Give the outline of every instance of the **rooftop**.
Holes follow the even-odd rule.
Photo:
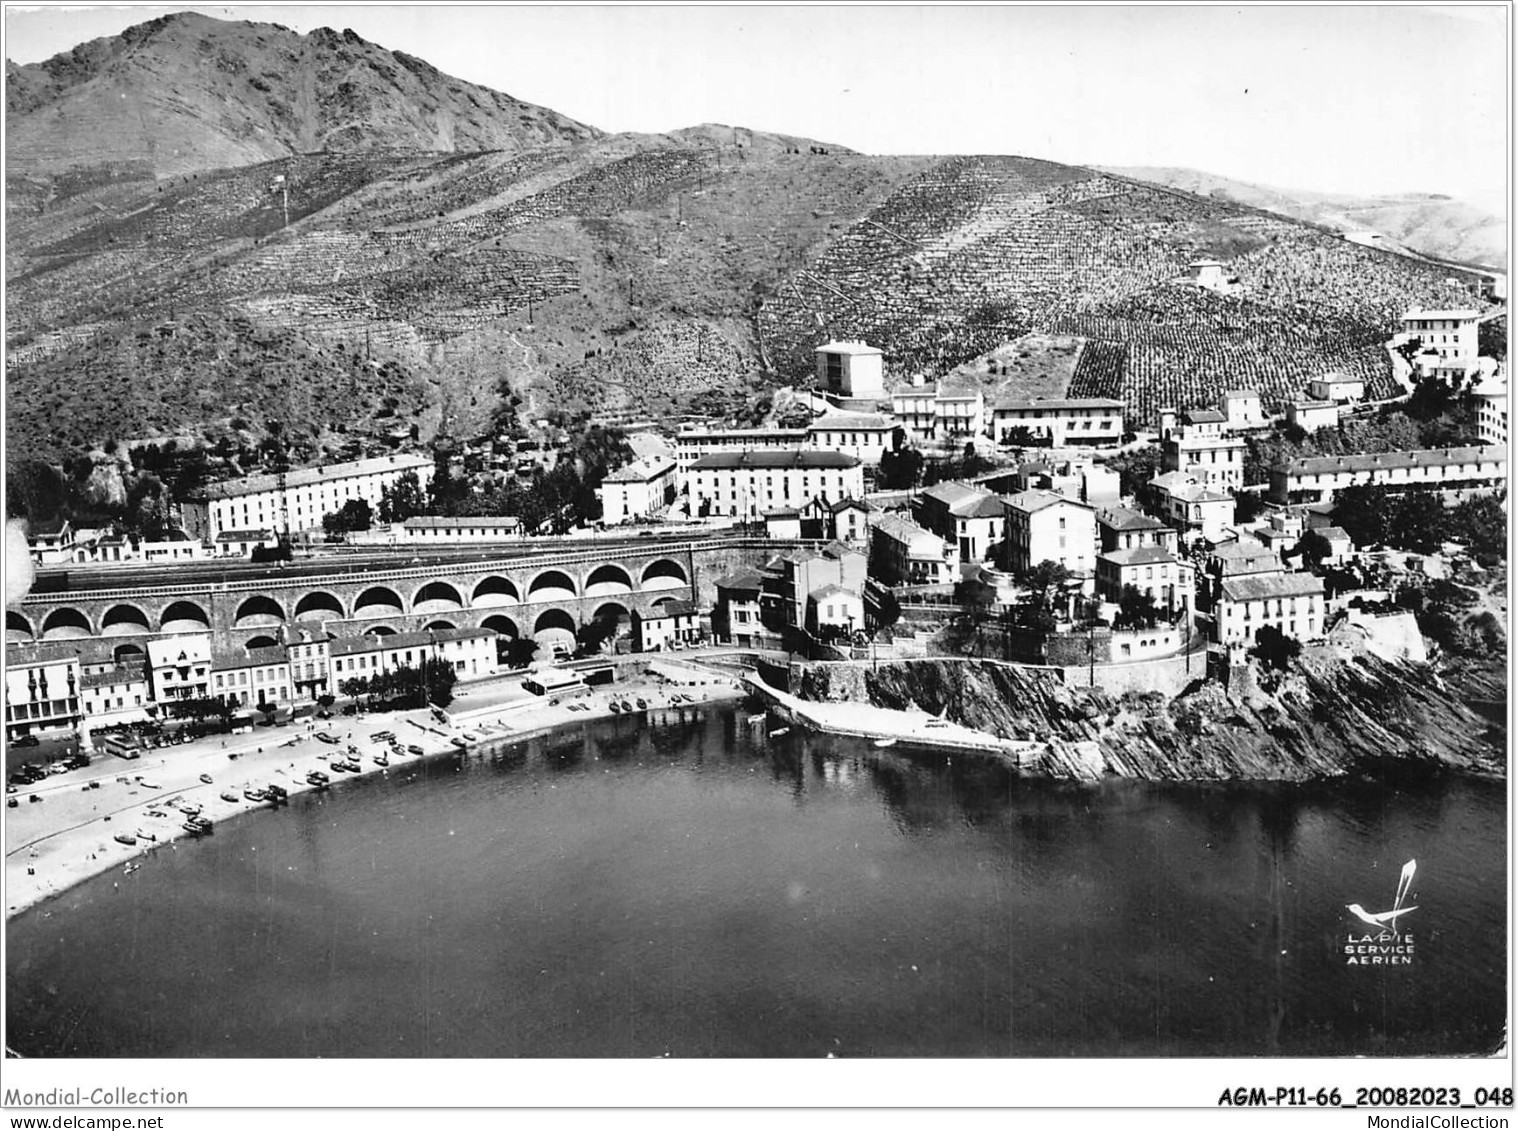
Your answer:
[[[1104,510],[1098,513],[1098,522],[1102,525],[1117,531],[1149,530],[1154,529],[1167,529],[1166,524],[1153,516],[1127,508],[1118,507]]]
[[[1480,317],[1479,311],[1467,309],[1421,310],[1416,308],[1406,312],[1403,316],[1403,321],[1414,320],[1430,320],[1434,319],[1449,320],[1472,320]]]
[[[1166,548],[1158,546],[1143,546],[1109,552],[1099,555],[1099,560],[1104,560],[1120,566],[1128,566],[1162,564],[1169,564],[1177,561],[1175,555]]]
[[[760,469],[845,469],[860,466],[857,457],[838,452],[806,450],[746,451],[709,453],[691,464],[691,471],[710,470],[726,470],[747,468]]]
[[[880,414],[845,412],[830,412],[813,420],[808,427],[809,432],[824,430],[891,430],[898,426],[894,420]]]
[[[216,541],[223,542],[267,541],[275,537],[273,531],[265,529],[254,529],[250,530],[236,530],[224,531],[217,535]]]
[[[758,573],[750,570],[738,572],[718,579],[715,584],[718,589],[725,589],[737,591],[758,591],[762,586],[762,579]]]
[[[403,525],[408,529],[433,529],[444,528],[449,529],[479,527],[503,527],[514,528],[520,526],[520,520],[514,516],[484,516],[462,517],[432,516],[415,516],[406,520]]]
[[[1024,411],[1036,409],[1045,409],[1057,411],[1065,411],[1075,409],[1110,409],[1121,410],[1125,408],[1125,400],[1109,398],[1009,398],[999,401],[994,407],[993,412],[1008,411]]]
[[[1223,581],[1221,587],[1223,598],[1232,601],[1242,601],[1324,594],[1324,585],[1322,579],[1312,574],[1300,572],[1284,572],[1233,578]]]
[[[1008,508],[1026,513],[1033,513],[1055,505],[1063,504],[1090,511],[1094,508],[1059,494],[1040,489],[1031,489],[1006,497],[1005,501]]]
[[[117,667],[104,672],[94,673],[81,673],[78,680],[78,688],[85,689],[116,685],[146,682],[146,673],[141,667],[133,668]]]
[[[1281,471],[1289,475],[1304,475],[1343,471],[1351,472],[1378,469],[1433,467],[1486,463],[1506,463],[1508,449],[1500,444],[1443,449],[1337,456],[1309,457],[1272,465],[1271,472]]]
[[[1208,423],[1226,423],[1226,416],[1217,410],[1203,408],[1184,411],[1179,415],[1183,422],[1195,424]]]
[[[424,468],[431,469],[434,461],[427,455],[396,454],[367,459],[292,470],[284,476],[287,489],[294,489],[319,483],[391,472],[419,471]],[[272,474],[260,474],[206,486],[201,493],[207,499],[224,499],[277,490],[279,478]]]
[[[212,649],[211,664],[213,670],[222,670],[282,663],[287,661],[287,653],[283,644],[247,649]]]
[[[862,341],[831,341],[815,349],[814,353],[826,353],[852,355],[881,355],[883,351]]]
[[[652,456],[635,460],[608,474],[603,481],[607,483],[642,483],[669,473],[675,465],[673,460],[665,456]]]

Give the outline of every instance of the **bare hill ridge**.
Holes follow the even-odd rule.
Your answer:
[[[1140,424],[1161,404],[1197,405],[1242,384],[1278,404],[1328,368],[1361,374],[1372,391],[1391,392],[1390,363],[1383,345],[1405,307],[1473,301],[1452,270],[1348,242],[1326,230],[1254,208],[1101,172],[1023,157],[869,157],[813,140],[712,124],[656,135],[575,136],[571,130],[538,144],[421,147],[411,126],[375,126],[344,151],[284,153],[270,160],[154,177],[12,176],[7,203],[9,456],[57,461],[110,440],[150,435],[224,435],[231,421],[295,412],[294,426],[383,435],[412,413],[423,433],[475,434],[506,410],[527,421],[558,412],[671,420],[683,413],[738,412],[752,395],[809,379],[812,349],[829,336],[867,338],[887,351],[890,376],[940,376],[1006,342],[1034,333],[1078,343],[1069,386],[1076,394],[1125,396]],[[203,21],[161,28],[142,42],[187,54],[231,27],[232,46],[287,40],[282,29]],[[116,65],[90,44],[80,80],[16,94],[21,106],[60,105]],[[1189,260],[1216,257],[1241,281],[1236,293],[1219,294],[1176,283]],[[343,42],[368,73],[378,48]],[[1012,364],[985,379],[1016,387],[1020,370]],[[312,387],[295,398],[276,383],[298,375]],[[61,142],[42,159],[87,159]],[[386,381],[355,379],[386,364]]]
[[[376,148],[446,153],[482,150],[512,151],[592,139],[601,132],[558,113],[446,75],[420,59],[367,42],[353,32],[321,28],[303,36],[277,24],[220,21],[192,12],[158,18],[30,66],[7,65],[7,157],[12,169],[43,173],[90,165],[110,165],[158,176],[247,164],[313,151],[346,152]]]
[[[1438,194],[1418,193],[1365,197],[1276,188],[1184,168],[1163,167],[1101,168],[1105,171],[1184,190],[1202,196],[1245,204],[1324,226],[1371,241],[1377,239],[1389,250],[1406,250],[1440,259],[1507,269],[1507,225],[1502,218],[1470,203]]]

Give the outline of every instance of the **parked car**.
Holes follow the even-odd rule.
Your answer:
[[[35,734],[27,734],[18,737],[12,741],[12,745],[19,747],[35,747],[40,745],[40,740]]]

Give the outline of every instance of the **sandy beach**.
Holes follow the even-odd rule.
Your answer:
[[[270,804],[246,799],[243,792],[275,784],[293,795],[313,789],[306,779],[311,770],[327,773],[335,790],[347,778],[387,772],[417,758],[460,752],[453,739],[472,733],[476,744],[526,738],[555,728],[613,715],[610,703],[644,699],[651,710],[743,697],[747,692],[738,679],[702,669],[663,663],[656,674],[638,675],[578,696],[549,701],[520,690],[519,678],[470,687],[449,707],[446,726],[427,709],[342,716],[232,736],[219,736],[157,750],[133,761],[97,754],[89,767],[50,777],[7,796],[20,802],[5,813],[5,898],[7,919],[94,875],[130,867],[136,858],[188,838],[182,805],[195,806],[215,824]],[[375,734],[389,730],[402,746],[421,748],[422,754],[395,755]],[[336,771],[329,764],[347,758],[362,765],[359,773]],[[341,740],[336,746],[316,739],[321,730]],[[135,844],[118,843],[117,835],[134,836]],[[376,754],[389,757],[389,767],[375,763]]]

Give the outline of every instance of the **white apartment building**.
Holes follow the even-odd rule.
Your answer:
[[[1024,427],[1036,437],[1048,438],[1056,448],[1071,445],[1118,446],[1124,432],[1125,401],[1108,398],[1015,398],[1001,401],[994,406],[992,414],[993,437],[999,443],[1005,443],[1009,432],[1018,427]]]
[[[1432,349],[1442,358],[1469,359],[1474,361],[1479,353],[1478,332],[1480,315],[1479,311],[1467,309],[1426,310],[1412,309],[1402,316],[1403,332],[1410,338],[1418,338],[1425,349]]]
[[[216,650],[212,654],[210,695],[241,707],[256,707],[262,704],[287,704],[293,699],[288,658],[285,645],[273,645],[259,648]]]
[[[1131,586],[1141,594],[1153,598],[1158,605],[1171,612],[1190,609],[1193,603],[1195,572],[1192,564],[1180,560],[1167,548],[1155,544],[1109,551],[1098,555],[1096,565],[1096,583],[1098,595],[1108,602],[1119,603],[1126,588]]]
[[[1226,432],[1227,419],[1222,413],[1211,409],[1191,410],[1177,415],[1173,409],[1161,409],[1162,467],[1165,472],[1178,472],[1193,477],[1204,486],[1218,491],[1243,487],[1243,456],[1246,446],[1244,440]]]
[[[8,742],[28,734],[70,729],[77,724],[82,711],[80,697],[81,672],[78,659],[74,657],[35,661],[15,660],[8,656],[5,669],[6,738]]]
[[[861,497],[864,493],[862,464],[856,457],[832,451],[743,451],[714,453],[694,461],[686,478],[692,518],[712,515],[737,517],[745,521],[758,521],[764,514],[781,509],[801,509],[819,496],[836,499]]]
[[[1326,628],[1326,611],[1323,580],[1315,575],[1299,572],[1262,574],[1230,578],[1222,581],[1214,618],[1214,635],[1220,643],[1253,643],[1259,630],[1269,624],[1287,636],[1301,641],[1321,638]]]
[[[635,460],[608,474],[596,491],[602,505],[602,521],[610,525],[651,517],[664,511],[675,498],[677,487],[677,468],[675,460],[662,456],[651,456]]]
[[[829,412],[815,420],[807,427],[807,444],[810,450],[843,453],[858,459],[863,466],[878,467],[884,453],[900,449],[903,438],[902,426],[894,420],[878,414],[846,412]]]
[[[1507,447],[1499,445],[1341,456],[1310,457],[1278,464],[1270,469],[1269,500],[1278,503],[1331,501],[1335,492],[1352,485],[1378,484],[1392,489],[1416,486],[1432,486],[1444,489],[1495,489],[1507,485]]]
[[[1158,507],[1166,520],[1188,543],[1198,537],[1213,541],[1221,540],[1225,527],[1233,522],[1235,502],[1230,494],[1206,485],[1195,477],[1183,472],[1168,472],[1151,479],[1149,486]]]
[[[401,524],[407,542],[455,544],[505,541],[522,537],[521,521],[514,516],[474,516],[470,517],[414,516]]]
[[[951,585],[958,580],[960,561],[955,544],[928,531],[909,519],[892,514],[879,519],[871,528],[870,574],[888,585]]]
[[[142,668],[122,668],[96,673],[83,673],[79,680],[80,701],[82,709],[82,724],[93,727],[144,721],[149,718],[147,707],[152,704],[152,696],[146,673]]]
[[[1331,400],[1290,401],[1287,406],[1287,422],[1307,432],[1313,432],[1327,428],[1337,428],[1339,421],[1339,405]]]
[[[806,428],[765,428],[735,429],[690,429],[678,433],[675,439],[676,449],[676,462],[681,482],[686,482],[691,468],[696,461],[709,455],[728,452],[801,451],[808,447],[809,435]]]
[[[180,506],[186,530],[197,540],[213,542],[222,531],[264,528],[283,532],[287,521],[290,533],[321,532],[323,516],[339,511],[349,500],[362,499],[377,511],[384,490],[409,472],[415,474],[424,490],[432,478],[434,463],[429,456],[399,454],[288,471],[282,494],[277,475],[261,474],[206,487],[200,497],[184,501]]]
[[[210,634],[190,633],[149,641],[147,645],[148,665],[154,703],[165,704],[176,700],[208,698],[211,681],[212,657]]]
[[[815,350],[817,384],[819,391],[851,399],[885,399],[883,351],[859,341],[830,341]]]
[[[1222,393],[1219,400],[1219,409],[1225,418],[1224,429],[1231,432],[1257,430],[1270,426],[1264,411],[1260,394],[1255,390],[1227,390]]]
[[[1357,402],[1364,399],[1365,389],[1363,380],[1338,373],[1331,373],[1309,381],[1307,391],[1310,400],[1322,402],[1332,402],[1336,404]]]
[[[994,493],[963,483],[950,481],[925,489],[915,500],[914,517],[925,528],[956,544],[962,564],[970,564],[986,560],[1005,537],[1006,509],[1001,498]]]
[[[1045,490],[1029,490],[1004,498],[1007,517],[1004,545],[1006,568],[1015,573],[1025,573],[1046,560],[1064,565],[1071,573],[1089,577],[1094,573],[1097,540],[1095,510],[1091,506]]]
[[[1508,423],[1509,408],[1507,379],[1504,375],[1479,384],[1473,392],[1476,402],[1478,439],[1482,445],[1506,446],[1509,434]]]

